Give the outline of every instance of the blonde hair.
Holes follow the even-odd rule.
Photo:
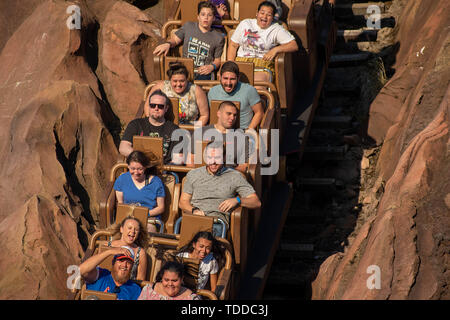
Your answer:
[[[132,215],[130,215],[123,219],[121,223],[115,223],[111,225],[108,229],[112,234],[112,237],[111,235],[112,240],[116,240],[121,239],[122,235],[119,228],[123,227],[126,221],[131,219],[137,221],[139,225],[139,232],[137,237],[134,243],[140,247],[144,248],[145,250],[148,246],[148,241],[149,239],[148,234],[145,229],[141,222],[135,217]]]

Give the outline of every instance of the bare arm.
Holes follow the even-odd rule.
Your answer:
[[[238,47],[239,49],[239,44],[232,41],[230,41],[229,44],[229,46],[227,50],[227,59],[228,61],[233,60],[235,60],[237,53]]]
[[[274,47],[270,50],[263,56],[263,60],[273,60],[278,53],[289,52],[293,52],[298,51],[298,46],[295,40],[293,40],[285,44],[279,45]]]
[[[126,157],[133,151],[132,143],[128,141],[124,140],[121,140],[119,147],[119,153],[122,155]]]
[[[139,262],[137,274],[136,279],[139,280],[144,280],[146,279],[147,269],[147,255],[144,250],[145,249],[141,249],[141,253],[139,258]]]
[[[249,126],[250,129],[256,129],[259,124],[261,123],[264,113],[264,111],[261,102],[259,102],[257,103],[251,107],[254,113],[254,115]]]
[[[157,204],[156,207],[150,210],[149,211],[149,215],[152,216],[157,216],[163,213],[164,213],[165,207],[165,198],[163,197],[157,197],[156,200]]]
[[[130,252],[127,249],[119,247],[114,247],[110,249],[105,251],[104,251],[99,254],[92,256],[85,261],[79,265],[80,274],[86,282],[91,283],[96,281],[97,273],[96,267],[109,256],[118,254],[122,253],[130,256]]]
[[[244,207],[251,209],[255,209],[260,207],[261,203],[256,193],[254,193],[245,198],[241,198],[241,206]],[[235,197],[224,200],[219,206],[219,210],[223,212],[228,212],[234,208],[238,206],[238,201],[236,197]]]
[[[197,84],[196,89],[196,100],[199,111],[199,115],[200,115],[198,120],[201,121],[203,127],[204,126],[208,124],[209,117],[209,113],[208,100],[206,94],[203,89],[199,86]]]
[[[192,195],[184,192],[182,192],[180,197],[179,204],[179,208],[186,213],[192,213],[193,206],[191,205],[191,201]],[[201,215],[204,216],[205,214],[204,212],[200,210],[196,210],[193,214],[197,215]]]
[[[215,274],[210,274],[210,283],[211,291],[214,292],[215,292],[216,287],[218,278],[218,274],[217,273]]]
[[[205,75],[209,74],[214,71],[214,66],[211,64],[207,64],[209,65],[204,65],[199,67],[197,71],[199,73],[197,74]],[[212,63],[215,64],[217,69],[219,69],[221,64],[220,56],[219,58],[215,58]]]
[[[162,54],[163,54],[166,56],[170,49],[171,48],[176,46],[180,44],[182,41],[179,37],[174,34],[173,34],[171,38],[170,38],[164,43],[156,47],[153,53],[154,54],[158,56]]]
[[[115,191],[117,202],[120,204],[124,203],[123,202],[123,192],[121,191],[117,191],[117,190]]]

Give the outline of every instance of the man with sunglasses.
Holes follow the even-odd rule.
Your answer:
[[[114,247],[91,257],[79,265],[80,276],[86,281],[86,289],[89,290],[112,293],[116,293],[117,299],[124,300],[137,300],[141,292],[141,287],[130,279],[131,272],[134,261],[132,249],[125,246],[121,247]],[[113,255],[112,266],[111,271],[99,267],[97,266],[110,256]]]
[[[170,100],[168,98],[161,90],[156,90],[148,97],[149,117],[133,119],[128,125],[124,133],[119,146],[119,153],[126,157],[133,151],[132,141],[134,135],[142,136],[159,137],[163,137],[163,151],[164,163],[170,163],[172,156],[172,151],[174,143],[171,140],[171,136],[173,131],[180,128],[172,122],[165,119],[165,115],[168,109]]]

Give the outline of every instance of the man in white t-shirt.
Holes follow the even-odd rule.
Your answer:
[[[274,58],[278,53],[287,52],[293,52],[298,50],[298,46],[293,35],[279,24],[273,22],[276,9],[274,5],[268,1],[264,1],[259,4],[255,19],[244,19],[238,26],[232,36],[227,53],[228,60],[245,61],[250,61],[254,63],[255,67],[255,81],[272,81],[274,72]]]

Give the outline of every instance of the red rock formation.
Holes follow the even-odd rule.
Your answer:
[[[27,9],[19,12],[20,4],[2,4],[0,27],[9,26],[0,39],[0,71],[0,110],[2,117],[2,126],[0,130],[0,173],[3,178],[0,182],[0,236],[3,246],[0,256],[0,271],[4,276],[0,280],[0,299],[64,299],[69,292],[66,286],[68,277],[67,267],[79,263],[88,240],[98,220],[98,207],[108,180],[110,169],[117,159],[118,125],[124,125],[133,118],[142,98],[146,82],[156,80],[152,62],[152,49],[160,39],[157,28],[145,14],[130,4],[136,1],[100,0],[94,1],[30,0]],[[73,11],[67,12],[70,5],[78,5],[81,15],[81,29],[68,29],[67,21]]]
[[[107,13],[100,29],[99,36],[99,64],[97,73],[104,86],[107,97],[113,111],[121,120],[124,125],[135,118],[138,109],[143,97],[143,93],[147,84],[155,80],[159,79],[159,75],[153,69],[153,50],[160,42],[159,29],[151,23],[149,18],[137,8],[129,4],[121,2],[116,2]],[[143,82],[145,78],[148,83]]]
[[[1,155],[0,170],[2,177],[0,184],[0,235],[4,248],[0,254],[0,272],[5,275],[0,281],[0,299],[48,299],[63,298],[67,295],[66,280],[68,276],[65,268],[72,264],[78,264],[82,255],[81,244],[85,244],[89,237],[88,230],[97,218],[98,204],[107,175],[117,156],[117,150],[112,138],[102,121],[105,105],[100,101],[101,95],[96,76],[90,69],[83,52],[83,42],[86,35],[77,30],[69,30],[66,25],[66,10],[70,2],[46,1],[20,26],[7,43],[0,56],[0,102],[3,126],[0,132],[0,145]],[[93,21],[86,12],[82,30]]]
[[[450,280],[448,251],[450,223],[449,206],[444,202],[450,191],[449,183],[450,161],[450,109],[449,104],[450,90],[448,86],[450,75],[448,63],[450,37],[448,32],[449,4],[445,1],[415,1],[405,3],[402,14],[397,21],[399,28],[397,38],[400,43],[400,50],[396,56],[395,73],[371,105],[369,125],[369,134],[376,140],[383,143],[376,169],[377,177],[386,182],[385,191],[375,211],[359,229],[357,235],[351,242],[344,252],[329,257],[322,265],[312,287],[312,299],[450,299],[448,284]],[[371,275],[369,267],[374,265],[380,267],[381,285],[379,289],[369,289],[367,283]]]

